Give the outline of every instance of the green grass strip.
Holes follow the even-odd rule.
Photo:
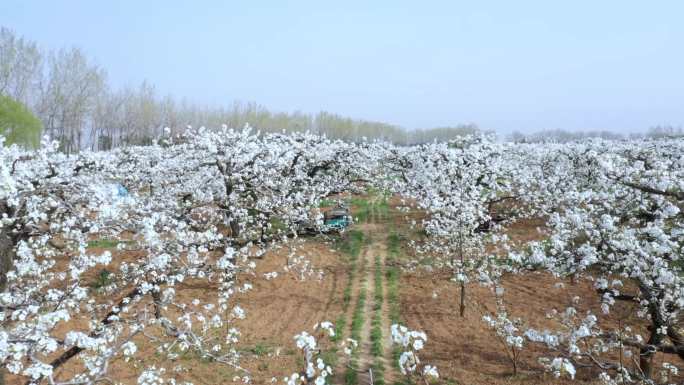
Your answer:
[[[384,365],[380,359],[383,355],[382,338],[383,340],[382,325],[382,306],[384,298],[383,291],[383,281],[382,262],[380,256],[375,256],[374,286],[374,314],[371,327],[371,352],[376,359],[372,367],[374,380],[374,384],[385,385],[384,372]]]
[[[352,285],[356,274],[358,257],[364,242],[364,236],[363,232],[357,230],[353,230],[349,232],[347,237],[339,244],[338,249],[347,254],[348,256],[349,269],[348,274],[348,281],[343,293],[343,309],[342,313],[337,319],[335,325],[336,332],[332,340],[336,342],[343,340],[347,322],[346,313],[351,301],[352,289]]]
[[[367,298],[366,280],[365,275],[360,282],[361,286],[359,292],[352,316],[351,325],[351,338],[357,341],[361,346],[361,333],[364,321],[364,311]],[[356,385],[358,382],[358,349],[352,355],[350,362],[350,364],[345,373],[345,385]],[[366,260],[362,259],[358,271],[364,272]]]

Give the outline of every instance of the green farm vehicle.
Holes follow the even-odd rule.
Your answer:
[[[336,232],[340,232],[353,223],[353,220],[349,209],[341,205],[338,206],[330,210],[323,212],[324,220],[322,226],[318,229],[309,221],[302,221],[299,225],[299,234],[311,234]]]

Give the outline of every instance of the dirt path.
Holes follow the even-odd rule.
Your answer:
[[[373,281],[374,275],[374,252],[376,248],[377,237],[375,228],[364,231],[369,238],[370,243],[365,249],[363,253],[364,263],[363,262],[364,269],[359,275],[363,286],[366,290],[366,299],[363,311],[363,324],[360,335],[359,347],[358,368],[360,372],[358,378],[358,384],[371,384],[368,369],[374,364],[374,358],[371,352],[372,347],[371,340],[371,333],[375,291]]]
[[[359,256],[358,265],[358,270],[355,275],[355,280],[352,284],[352,301],[347,316],[350,322],[346,335],[353,336],[353,321],[354,313],[358,308],[357,304],[360,296],[365,293],[365,300],[361,314],[363,321],[358,335],[359,339],[357,362],[357,385],[364,385],[371,384],[370,369],[375,368],[373,384],[391,384],[394,380],[390,339],[389,305],[387,301],[387,289],[385,263],[387,252],[386,238],[387,230],[386,226],[381,223],[361,224],[359,230],[363,231],[367,240]],[[378,356],[374,355],[372,338],[373,324],[377,309],[380,309],[380,322],[382,354]],[[376,269],[379,267],[380,271],[382,295],[382,302],[378,303],[379,298],[376,297]],[[382,373],[377,373],[378,367],[383,368]],[[384,381],[379,381],[378,376],[384,377]],[[379,266],[375,263],[377,257],[379,261]],[[341,384],[345,383],[343,379],[338,378],[342,380]]]

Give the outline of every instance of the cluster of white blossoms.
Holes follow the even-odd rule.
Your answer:
[[[295,385],[312,383],[316,385],[326,385],[328,377],[332,375],[332,368],[325,362],[321,356],[321,350],[317,344],[317,341],[315,336],[304,331],[294,337],[297,348],[301,350],[304,356],[305,366],[303,372],[299,373],[294,373],[282,380],[288,385]],[[318,332],[319,337],[324,337],[331,338],[335,337],[334,325],[328,320],[314,326],[314,332]]]
[[[423,349],[427,340],[427,334],[421,331],[410,330],[405,326],[394,323],[391,327],[391,338],[393,343],[399,345],[403,351],[400,355],[398,361],[399,367],[402,374],[409,377],[416,375],[424,377],[428,377],[439,378],[437,368],[431,365],[421,365],[417,352]]]
[[[503,339],[504,343],[511,348],[522,349],[523,347],[524,340],[522,335],[520,335],[520,330],[517,324],[519,324],[519,319],[510,319],[506,313],[502,312],[493,317],[488,315],[483,316],[483,319],[488,326],[496,331],[496,334]]]
[[[563,374],[567,374],[571,379],[575,379],[576,370],[574,366],[571,361],[565,358],[559,357],[555,357],[551,362],[547,364],[547,367],[553,372],[556,377],[560,377]]]

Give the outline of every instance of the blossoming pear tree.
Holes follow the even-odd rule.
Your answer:
[[[427,144],[392,154],[393,171],[398,175],[395,190],[404,197],[413,199],[426,211],[427,217],[422,224],[427,236],[427,241],[417,247],[419,254],[430,253],[435,259],[437,268],[444,267],[451,270],[451,279],[460,285],[460,298],[459,313],[464,316],[466,304],[466,284],[474,279],[489,285],[492,281],[487,273],[492,265],[485,263],[494,253],[486,247],[507,248],[507,239],[502,226],[520,214],[505,207],[504,203],[524,194],[525,190],[518,186],[517,169],[514,154],[506,145],[494,143],[488,137],[467,137],[459,141]]]

